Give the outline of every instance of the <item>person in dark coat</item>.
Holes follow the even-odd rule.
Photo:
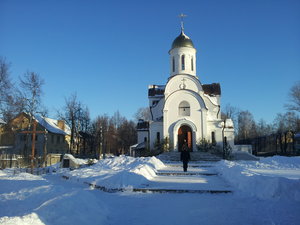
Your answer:
[[[188,145],[185,139],[184,142],[184,143],[182,147],[181,158],[182,163],[183,161],[183,168],[184,172],[187,172],[188,164],[188,163],[190,159],[190,154],[188,150]]]

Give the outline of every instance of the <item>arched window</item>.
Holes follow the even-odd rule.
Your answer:
[[[212,132],[211,133],[211,142],[214,147],[216,144],[216,140],[215,133],[214,131]]]
[[[182,101],[179,105],[179,116],[190,116],[190,106],[188,102],[186,101]]]
[[[181,62],[182,70],[185,70],[185,55],[182,55],[181,58]]]
[[[191,70],[194,71],[194,61],[192,56],[191,61]]]
[[[175,72],[175,59],[176,58],[172,57],[172,71]]]

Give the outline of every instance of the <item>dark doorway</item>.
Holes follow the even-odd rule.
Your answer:
[[[63,159],[63,168],[69,168],[70,166],[70,159]]]
[[[192,131],[190,127],[186,125],[184,125],[180,127],[178,131],[178,149],[181,153],[182,149],[182,147],[185,139],[187,141],[189,150],[192,151],[193,148],[192,143]]]

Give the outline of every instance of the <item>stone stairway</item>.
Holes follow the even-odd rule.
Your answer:
[[[209,161],[213,162],[220,161],[221,159],[221,158],[217,156],[207,152],[190,152],[191,157],[191,161]],[[167,152],[163,153],[156,157],[160,159],[160,160],[168,162],[169,161],[180,161],[180,152],[174,151],[170,151],[172,152]]]
[[[179,162],[165,163],[166,167],[156,172],[157,176],[153,179],[140,187],[133,188],[133,191],[138,192],[145,192],[168,193],[208,193],[212,194],[231,193],[232,191],[230,187],[221,177],[218,173],[215,167],[215,162],[200,161],[189,164],[188,172],[183,172],[182,168],[182,164]]]

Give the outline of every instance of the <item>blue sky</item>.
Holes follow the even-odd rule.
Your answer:
[[[79,100],[89,107],[92,118],[105,113],[111,115],[118,110],[130,120],[139,107],[148,106],[147,90],[148,84],[165,84],[169,75],[169,50],[173,41],[180,34],[180,22],[178,15],[183,12],[188,15],[185,19],[185,32],[192,39],[197,50],[197,73],[202,83],[220,82],[222,90],[222,105],[230,104],[244,110],[251,111],[257,121],[262,118],[271,123],[277,114],[285,111],[284,105],[288,99],[288,92],[291,86],[300,79],[300,0],[245,0],[179,1],[175,0],[169,1],[113,1],[64,1],[30,1],[0,0],[0,55],[12,63],[11,74],[15,81],[28,70],[38,72],[45,80],[43,102],[48,107],[51,118],[56,116],[56,109],[62,108],[67,97],[76,92]]]

